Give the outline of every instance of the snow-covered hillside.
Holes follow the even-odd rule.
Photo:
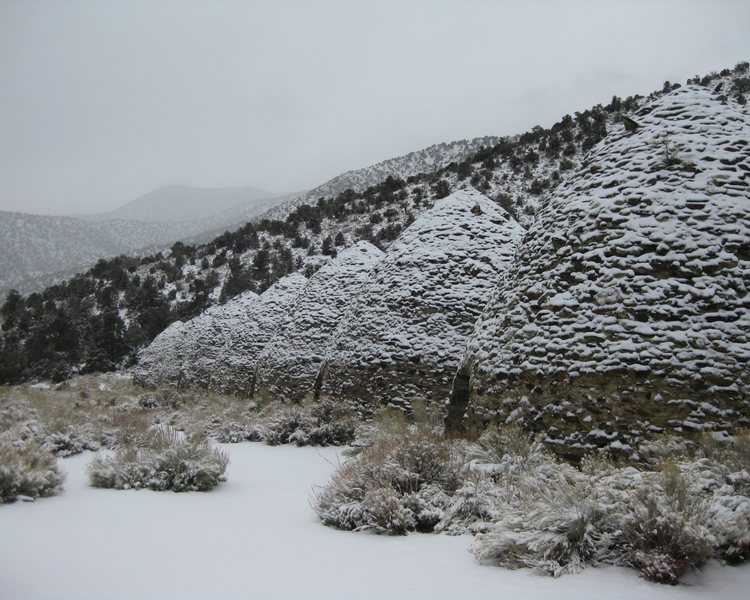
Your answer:
[[[501,140],[496,135],[476,138],[432,145],[424,149],[394,158],[385,160],[364,168],[346,172],[305,193],[291,199],[287,202],[269,210],[263,217],[282,220],[296,207],[306,204],[314,204],[319,198],[335,196],[349,189],[359,192],[384,181],[389,177],[405,179],[414,175],[434,172],[447,166],[451,163],[464,160],[482,148],[492,147]]]
[[[647,97],[633,96],[567,115],[548,127],[536,127],[513,138],[501,138],[493,145],[438,169],[401,178],[398,171],[360,192],[350,189],[328,197],[315,194],[302,203],[263,217],[201,245],[188,240],[166,251],[102,261],[87,273],[45,290],[45,303],[37,296],[12,299],[2,313],[5,331],[0,349],[0,381],[22,381],[32,377],[47,377],[94,368],[86,356],[108,354],[107,365],[121,364],[173,321],[190,319],[208,307],[249,289],[259,294],[282,277],[296,270],[310,275],[336,253],[363,239],[385,251],[416,218],[440,199],[457,190],[473,186],[510,213],[521,224],[527,227],[552,193],[584,162],[587,152],[609,132],[622,129],[621,116],[635,113],[642,105],[679,87],[668,83]],[[735,68],[691,80],[710,90],[721,86],[722,97],[737,110],[748,114],[743,91],[749,87],[750,64],[740,63]],[[89,323],[116,311],[114,333],[98,334]],[[415,163],[432,170],[438,158]],[[57,340],[63,331],[76,331],[73,339]],[[111,335],[122,336],[110,344]],[[92,354],[92,345],[101,347]]]
[[[524,229],[501,208],[474,189],[459,191],[437,202],[404,231],[372,271],[365,284],[355,296],[353,305],[334,334],[333,343],[323,366],[321,395],[339,399],[344,398],[376,405],[389,403],[406,406],[414,399],[443,402],[460,359],[460,352],[491,292],[514,254]]]
[[[750,299],[748,285],[750,270],[750,117],[706,88],[690,85],[646,105],[596,147],[577,172],[552,195],[525,236],[516,259],[478,324],[453,395],[453,416],[460,416],[467,401],[476,418],[518,418],[542,431],[549,442],[581,450],[601,446],[626,449],[631,439],[661,431],[728,430],[749,425]]]
[[[172,187],[160,189],[112,212],[80,217],[49,216],[0,211],[0,239],[4,248],[0,265],[0,297],[13,287],[25,293],[38,290],[92,266],[97,260],[125,254],[147,254],[168,248],[178,240],[187,243],[205,242],[228,230],[236,229],[269,208],[288,199],[289,195],[273,197],[253,188],[193,188]]]
[[[160,223],[144,223],[120,220],[94,223],[70,217],[33,215],[13,212],[0,212],[0,239],[3,245],[2,259],[0,263],[0,293],[12,288],[27,290],[27,282],[49,274],[74,272],[94,263],[97,259],[157,246],[162,247],[186,233],[182,228]]]

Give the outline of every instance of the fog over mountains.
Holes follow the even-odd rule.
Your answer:
[[[94,222],[119,219],[154,222],[167,222],[172,223],[210,218],[225,211],[236,209],[241,206],[250,206],[260,211],[271,206],[280,195],[264,190],[247,186],[243,187],[209,188],[175,185],[161,187],[138,198],[112,211],[87,215],[74,215]]]
[[[482,147],[494,145],[500,138],[492,136],[439,144],[357,170],[347,172],[309,191],[282,195],[251,187],[203,188],[180,186],[165,186],[146,194],[113,211],[87,215],[51,216],[0,211],[0,238],[5,246],[0,266],[0,295],[4,296],[10,288],[25,293],[36,291],[88,268],[100,258],[110,258],[122,254],[145,255],[169,248],[174,242],[197,243],[206,242],[227,230],[232,231],[269,210],[269,218],[283,218],[297,206],[350,189],[361,191],[383,180],[389,175],[403,177],[437,170],[454,161],[462,160]]]

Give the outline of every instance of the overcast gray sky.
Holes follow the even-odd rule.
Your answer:
[[[667,80],[680,81],[750,59],[750,1],[688,1],[539,1],[279,0],[269,2],[162,0],[45,2],[0,0],[0,210],[61,214],[109,210],[161,185],[225,186],[252,185],[279,193],[312,187],[340,173],[436,143],[475,136],[518,134],[537,124],[550,125],[564,115],[619,96],[650,92]]]

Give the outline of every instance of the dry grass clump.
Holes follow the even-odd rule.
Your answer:
[[[0,503],[12,502],[21,497],[34,498],[46,497],[58,494],[62,491],[62,484],[64,480],[64,473],[58,468],[55,456],[45,451],[32,441],[27,441],[14,445],[6,442],[0,443]]]
[[[145,488],[157,491],[171,490],[177,492],[210,490],[224,480],[224,474],[229,461],[227,454],[211,446],[206,439],[195,436],[183,436],[171,429],[152,430],[142,441],[141,445],[123,444],[112,456],[95,458],[87,467],[92,486],[119,489],[138,489]]]

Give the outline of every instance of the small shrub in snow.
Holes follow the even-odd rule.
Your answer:
[[[29,441],[14,445],[6,443],[0,444],[0,502],[5,503],[14,501],[20,496],[35,498],[52,496],[61,492],[64,479],[64,474],[59,470],[55,456],[43,450],[34,442]]]
[[[229,457],[223,452],[210,446],[206,440],[195,437],[182,437],[172,430],[158,430],[151,433],[147,442],[142,448],[131,445],[121,446],[112,457],[97,457],[87,467],[92,486],[121,489],[135,489],[146,488],[158,491],[171,490],[176,492],[189,491],[206,491],[216,486],[223,478]]]
[[[734,470],[740,465],[737,461],[737,457],[723,455],[720,462],[707,458],[684,462],[679,464],[682,473],[690,485],[689,493],[694,497],[702,497],[707,504],[708,517],[706,524],[716,540],[714,550],[714,554],[728,562],[737,563],[746,560],[750,554],[750,478],[750,474],[746,469]]]
[[[98,450],[101,446],[98,435],[94,432],[90,426],[78,424],[72,424],[61,431],[54,431],[46,435],[42,445],[44,449],[58,456],[63,458],[75,455],[87,450]]]
[[[205,430],[207,435],[218,443],[237,443],[245,441],[260,441],[263,435],[259,428],[254,421],[227,417],[217,417],[212,418],[205,426]]]
[[[412,431],[398,438],[387,437],[368,447],[340,467],[334,474],[329,483],[316,493],[313,504],[316,513],[325,524],[348,530],[372,529],[379,533],[400,534],[415,530],[432,531],[450,504],[450,494],[460,485],[461,464],[452,453],[450,444],[439,436],[429,431]]]
[[[596,562],[600,549],[599,544],[603,537],[603,517],[601,509],[593,499],[589,482],[572,468],[560,464],[559,476],[542,481],[530,478],[524,482],[525,490],[507,505],[488,532],[477,536],[476,556],[483,562],[487,562],[511,568],[528,567],[553,576],[578,572],[587,564]]]
[[[287,405],[275,403],[266,407],[261,418],[262,436],[269,445],[293,443],[299,446],[310,445],[344,445],[352,442],[359,420],[357,414],[349,404],[328,400],[321,400],[313,403]]]
[[[750,497],[750,432],[744,431],[732,437],[720,441],[707,433],[701,439],[699,454],[714,463],[722,466],[732,473],[736,473],[735,482],[738,492]]]
[[[612,523],[617,523],[616,544],[622,547],[627,562],[642,571],[645,577],[656,582],[675,584],[687,570],[700,565],[711,555],[716,541],[709,528],[709,505],[705,498],[691,492],[687,479],[676,464],[667,464],[660,473],[645,473],[642,482],[635,487],[625,502],[616,506],[609,516]]]
[[[394,534],[403,534],[416,529],[416,521],[414,512],[404,506],[402,495],[386,484],[378,486],[372,486],[366,491],[362,500],[362,514],[368,525],[379,531]]]
[[[434,530],[450,534],[477,533],[484,533],[488,530],[490,522],[498,517],[498,507],[503,506],[504,496],[503,491],[490,476],[480,471],[474,470],[463,470],[464,478],[460,485],[451,496],[448,508],[440,515],[440,519]]]
[[[532,437],[517,424],[513,424],[508,426],[500,428],[493,426],[489,427],[479,438],[476,443],[476,447],[472,456],[479,461],[488,464],[497,464],[506,460],[508,456],[519,458],[518,462],[531,467],[528,460],[542,457],[544,453],[540,443],[534,441]]]

